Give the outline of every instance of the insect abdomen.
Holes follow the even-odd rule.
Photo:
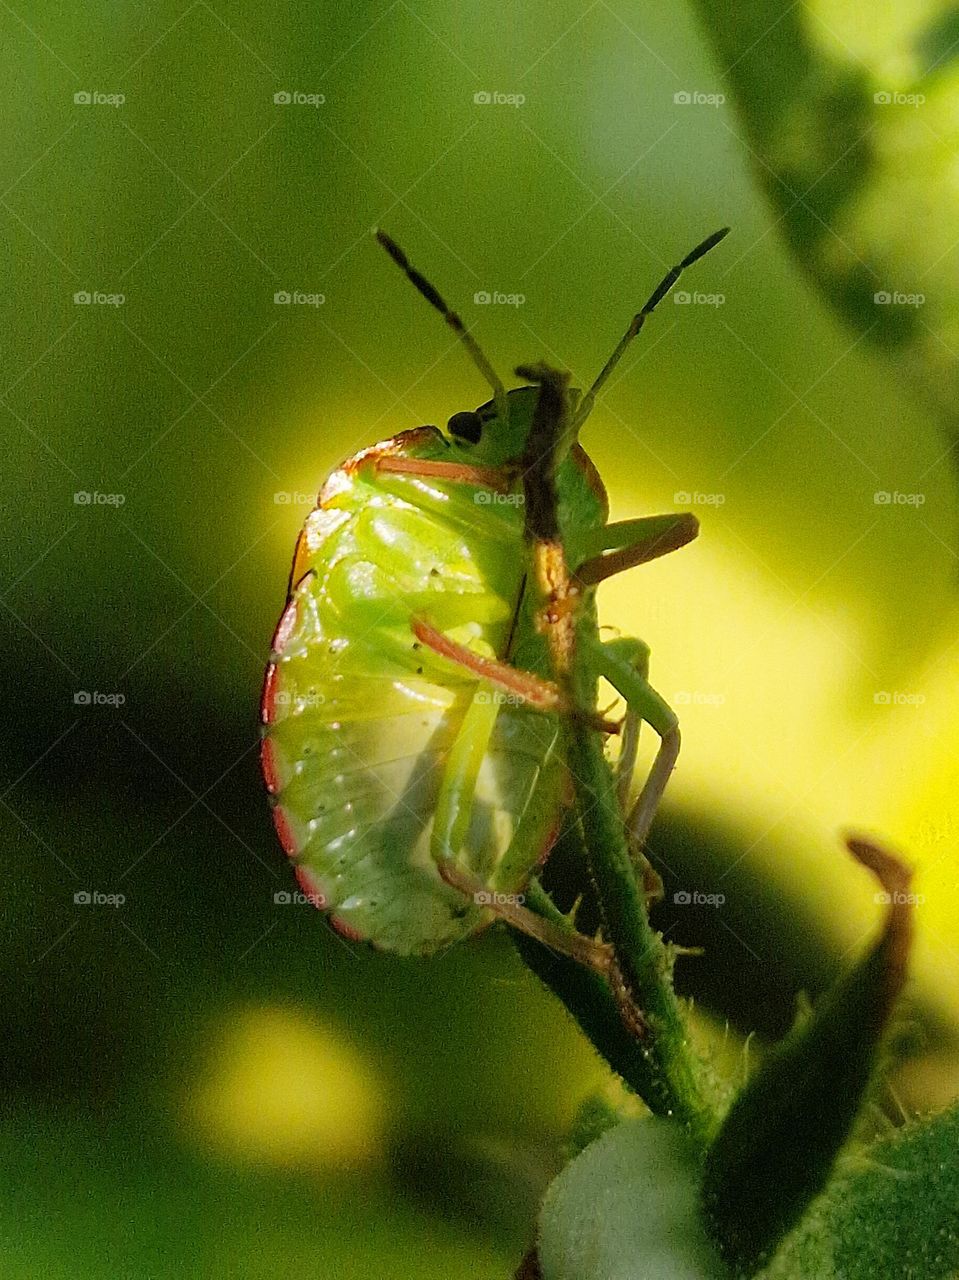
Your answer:
[[[366,464],[334,473],[301,539],[294,572],[299,574],[277,633],[264,691],[263,765],[281,843],[296,863],[303,882],[345,930],[398,952],[429,952],[474,930],[483,914],[440,879],[430,854],[430,840],[446,757],[478,682],[417,644],[409,623],[417,613],[480,651],[501,652],[521,585],[521,558],[514,512],[484,510],[465,486],[442,487],[394,477],[387,493],[373,471],[374,454]],[[484,879],[495,870],[533,793],[550,735],[540,713],[509,706],[498,718],[494,736],[481,768],[463,862]]]

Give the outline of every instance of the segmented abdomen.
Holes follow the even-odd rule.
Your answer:
[[[448,752],[478,686],[476,678],[417,644],[410,619],[420,615],[454,638],[488,654],[503,654],[523,582],[521,519],[514,506],[479,500],[475,487],[376,472],[376,459],[390,453],[464,461],[439,434],[425,427],[363,452],[330,477],[298,543],[290,599],[278,626],[264,688],[262,760],[279,839],[295,863],[299,882],[342,932],[402,953],[427,953],[474,930],[484,913],[440,879],[430,855],[430,837]],[[486,883],[493,877],[523,815],[534,840],[513,876],[519,889],[541,849],[535,847],[555,817],[556,789],[538,785],[544,763],[556,748],[555,719],[516,705],[502,705],[478,778],[470,827],[459,858]]]

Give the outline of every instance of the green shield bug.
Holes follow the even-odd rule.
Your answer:
[[[431,425],[404,431],[347,459],[328,477],[297,541],[286,606],[275,631],[263,688],[261,762],[278,835],[304,890],[340,933],[403,954],[426,954],[472,933],[497,914],[541,934],[541,923],[520,905],[527,878],[547,855],[570,796],[559,722],[561,694],[553,682],[547,645],[528,596],[521,467],[541,387],[524,385],[508,391],[459,317],[388,236],[376,237],[399,268],[455,331],[493,392],[487,404],[451,416],[445,435]],[[589,654],[597,679],[605,678],[625,700],[627,713],[619,762],[625,799],[641,720],[660,737],[657,756],[627,823],[638,857],[679,748],[677,717],[646,680],[648,648],[639,640],[601,641],[595,619],[594,590],[605,578],[682,546],[697,534],[697,520],[688,512],[609,523],[606,489],[576,437],[608,376],[649,315],[688,267],[725,237],[725,228],[705,240],[665,276],[631,324],[588,392],[566,391],[572,430],[556,472],[561,541],[591,623]]]

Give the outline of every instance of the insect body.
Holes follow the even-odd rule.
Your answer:
[[[541,388],[527,385],[507,393],[460,321],[388,237],[380,242],[462,338],[495,393],[478,411],[453,415],[445,436],[432,426],[405,431],[346,460],[326,481],[297,543],[287,604],[276,630],[262,698],[262,765],[277,831],[302,887],[342,933],[400,953],[426,954],[473,932],[490,919],[490,907],[522,918],[514,900],[548,850],[562,813],[568,786],[558,721],[562,695],[551,680],[550,658],[527,586],[521,465]],[[675,717],[645,681],[645,646],[631,640],[600,644],[592,601],[597,583],[612,573],[662,554],[695,536],[696,521],[684,514],[610,524],[604,486],[574,436],[620,353],[682,270],[726,232],[699,246],[655,291],[586,397],[570,392],[573,427],[557,472],[560,534],[581,595],[579,607],[593,618],[595,676],[606,676],[626,699],[632,729],[646,719],[662,738],[659,755],[631,818],[638,851],[679,748]]]

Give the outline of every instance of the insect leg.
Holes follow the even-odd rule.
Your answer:
[[[469,484],[496,492],[508,492],[511,486],[511,476],[508,470],[494,467],[481,467],[469,464],[391,455],[385,455],[375,459],[374,466],[376,471]]]
[[[439,869],[445,881],[486,908],[509,925],[554,951],[590,968],[609,978],[612,974],[612,950],[610,946],[578,932],[565,929],[526,908],[511,895],[493,893],[484,886],[481,881],[455,864],[447,863]]]
[[[642,716],[634,705],[628,705],[623,724],[620,750],[616,766],[617,791],[621,807],[625,813],[636,765]],[[649,647],[640,639],[630,639],[619,642],[624,657],[631,662],[635,670],[645,679],[648,674]]]
[[[574,576],[582,586],[593,586],[617,573],[655,559],[685,545],[697,536],[699,525],[695,516],[690,513],[678,513],[612,523],[593,534],[592,545],[587,541],[587,556],[577,568]]]
[[[680,732],[676,715],[658,693],[650,686],[643,671],[637,668],[632,659],[636,652],[633,641],[622,639],[595,646],[594,655],[598,674],[607,679],[644,721],[651,726],[660,738],[660,745],[652,767],[637,801],[627,819],[628,834],[634,849],[642,851],[657,808],[676,762],[680,747]]]
[[[617,790],[623,814],[628,815],[629,795],[636,764],[640,727],[644,718],[639,703],[629,702],[623,725],[621,747],[616,767]],[[642,843],[636,840],[627,816],[627,833],[634,862],[642,878],[647,905],[663,898],[663,886],[661,878],[643,852]],[[625,660],[640,679],[647,680],[649,665],[649,646],[637,638],[623,638],[612,643],[613,651]]]
[[[627,766],[635,757],[636,717],[649,723],[660,736],[661,744],[649,776],[627,821],[629,837],[638,861],[654,816],[679,752],[680,734],[675,714],[648,683],[648,648],[637,640],[620,640],[604,646],[602,650],[612,665],[619,666],[619,680],[614,672],[601,671],[626,700],[630,711],[624,731],[624,747],[621,758]],[[698,521],[690,512],[620,522],[604,527],[594,535],[592,550],[596,553],[581,563],[574,576],[585,586],[593,586],[616,573],[657,558],[688,543],[698,534]],[[620,773],[620,796],[624,796],[629,781]]]
[[[543,678],[532,672],[520,670],[501,660],[484,656],[453,640],[423,618],[413,618],[411,625],[418,641],[437,654],[488,682],[505,695],[542,711],[557,712],[564,708],[563,696],[555,682]],[[617,733],[620,726],[597,716],[593,727],[603,732]]]
[[[438,799],[431,841],[431,854],[443,879],[466,897],[524,933],[556,951],[605,974],[610,968],[610,948],[574,931],[563,929],[527,909],[515,893],[498,891],[497,884],[516,884],[518,872],[528,873],[543,847],[548,847],[551,816],[531,799],[532,813],[523,814],[490,887],[456,860],[468,834],[479,771],[486,753],[499,708],[484,689],[479,689],[466,713],[447,759]],[[546,794],[551,796],[554,790],[548,781],[541,779]],[[549,762],[554,769],[559,767],[558,759]]]
[[[473,697],[446,760],[432,827],[431,852],[441,871],[458,856],[467,836],[477,780],[489,743],[498,713],[498,707],[488,691],[480,687]]]

